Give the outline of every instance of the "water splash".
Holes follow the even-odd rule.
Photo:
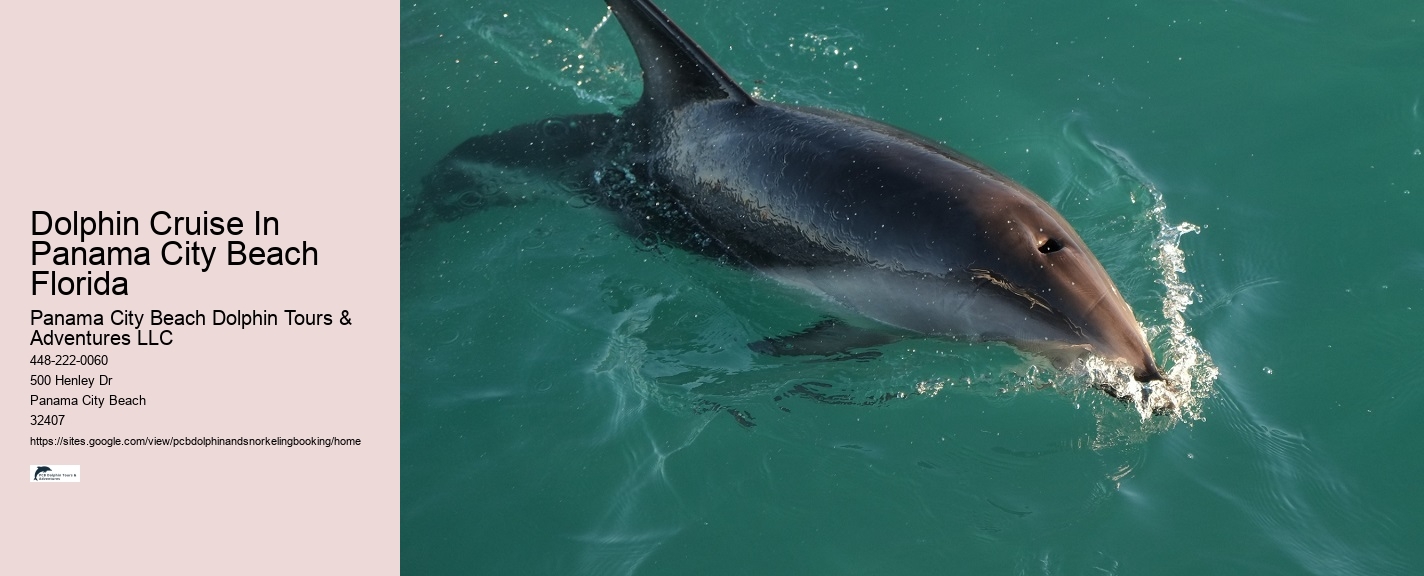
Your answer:
[[[640,71],[628,54],[631,50],[620,37],[606,46],[603,41],[608,35],[600,35],[611,14],[610,10],[584,34],[579,29],[560,23],[557,17],[539,14],[494,15],[476,14],[465,21],[465,28],[505,60],[514,64],[529,77],[569,91],[585,102],[600,104],[613,111],[636,99],[635,89],[640,85]]]
[[[1200,233],[1200,227],[1186,222],[1172,224],[1165,216],[1165,204],[1160,193],[1149,189],[1152,200],[1150,216],[1162,228],[1155,246],[1157,250],[1156,260],[1163,274],[1162,283],[1167,289],[1162,306],[1163,319],[1167,321],[1164,359],[1167,366],[1167,385],[1159,390],[1168,396],[1180,419],[1202,420],[1201,403],[1209,394],[1220,372],[1199,341],[1192,335],[1185,318],[1186,309],[1198,299],[1195,288],[1182,278],[1186,271],[1184,252],[1179,245],[1183,235]],[[1160,337],[1162,327],[1155,328]]]
[[[787,39],[787,49],[796,54],[804,55],[813,60],[821,58],[828,58],[853,63],[849,58],[854,55],[856,44],[862,40],[858,35],[845,30],[838,29],[822,33],[810,32],[801,33],[800,37],[792,37]],[[858,64],[850,68],[858,68]]]
[[[1157,421],[1162,414],[1171,415],[1164,427],[1176,421],[1203,421],[1202,402],[1210,395],[1219,371],[1187,324],[1185,314],[1188,307],[1199,299],[1195,288],[1185,280],[1186,256],[1180,245],[1183,235],[1200,233],[1200,228],[1188,222],[1173,223],[1165,217],[1166,206],[1161,194],[1148,186],[1144,191],[1149,199],[1148,220],[1158,228],[1152,246],[1156,254],[1151,258],[1161,276],[1157,282],[1166,288],[1161,300],[1161,318],[1140,317],[1150,342],[1161,351],[1161,364],[1165,369],[1165,380],[1146,383],[1136,382],[1129,367],[1094,356],[1079,361],[1068,370],[1090,383],[1091,387],[1112,390],[1114,395],[1130,400],[1142,422]]]
[[[776,102],[816,106],[862,113],[866,111],[861,107],[846,105],[862,90],[865,72],[856,57],[868,57],[861,35],[849,29],[832,25],[787,35],[784,44],[761,44],[750,35],[744,39],[745,53],[754,54],[759,61],[754,73],[757,79],[743,86],[754,97]],[[767,24],[771,29],[765,30],[767,35],[789,32],[772,24]],[[805,70],[817,71],[809,74]]]

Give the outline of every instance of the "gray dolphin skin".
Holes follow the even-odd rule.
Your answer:
[[[1072,227],[1046,202],[1014,181],[936,142],[872,120],[833,111],[755,100],[658,8],[646,0],[606,0],[633,44],[642,68],[644,90],[640,99],[620,115],[600,114],[554,118],[472,138],[452,151],[427,177],[415,210],[401,221],[404,233],[501,202],[497,175],[536,172],[553,177],[619,216],[627,231],[757,271],[821,298],[844,322],[825,322],[807,332],[751,346],[766,353],[822,353],[815,342],[851,333],[842,343],[852,346],[875,345],[914,335],[1005,342],[1061,364],[1088,353],[1129,365],[1140,382],[1163,379],[1140,325],[1107,273]]]

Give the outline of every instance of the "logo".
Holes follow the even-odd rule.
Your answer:
[[[31,465],[30,470],[31,482],[80,482],[80,465]]]

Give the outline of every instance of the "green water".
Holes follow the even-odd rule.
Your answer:
[[[875,361],[814,363],[757,357],[744,344],[808,326],[820,312],[772,281],[625,236],[605,214],[529,182],[530,201],[425,230],[402,242],[402,566],[412,574],[1414,574],[1424,573],[1424,254],[1424,5],[1416,1],[1066,2],[783,2],[665,0],[662,6],[738,80],[764,97],[860,113],[944,141],[1024,183],[1061,209],[1111,272],[1165,359],[1193,382],[1183,415],[1148,418],[1090,389],[1090,376],[1047,369],[1004,346],[928,341],[890,344]],[[423,2],[402,4],[402,199],[407,210],[424,173],[450,148],[470,136],[557,114],[617,110],[639,94],[637,65],[615,20],[592,33],[607,11],[595,0],[547,2]],[[860,399],[894,397],[873,405],[831,405],[784,394],[811,381]],[[756,423],[750,429],[714,405],[734,408]],[[1169,305],[1187,290],[1186,309]]]

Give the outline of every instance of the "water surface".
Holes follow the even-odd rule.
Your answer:
[[[1420,496],[1424,325],[1424,42],[1424,6],[1403,0],[1356,5],[1333,2],[1064,3],[854,2],[834,3],[664,0],[663,7],[737,79],[761,97],[863,114],[946,142],[1029,186],[1059,208],[1112,273],[1167,364],[1194,385],[1185,413],[1149,419],[1091,389],[1091,376],[1058,372],[1005,346],[923,340],[893,344],[874,362],[811,363],[756,357],[745,343],[803,328],[821,316],[798,295],[762,278],[623,234],[609,217],[535,181],[522,184],[529,201],[431,229],[402,242],[402,564],[407,573],[627,574],[806,573],[1408,574],[1424,572],[1424,496]],[[451,147],[470,136],[558,114],[616,111],[640,93],[638,68],[621,30],[598,1],[416,3],[401,5],[403,206],[418,192],[420,177]],[[813,382],[852,401],[838,406],[787,394]]]

